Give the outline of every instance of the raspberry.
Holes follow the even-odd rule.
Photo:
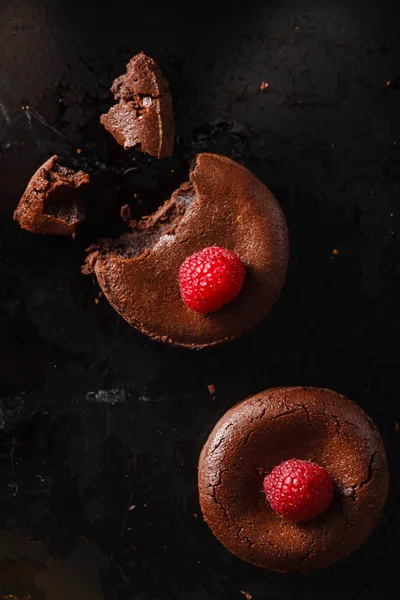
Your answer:
[[[195,311],[205,314],[215,311],[235,298],[241,290],[245,276],[245,268],[237,254],[230,250],[214,246],[205,249],[188,257],[180,267],[179,276],[180,289],[183,300],[188,307]]]
[[[283,518],[299,522],[304,522],[316,517],[325,511],[331,503],[333,490],[333,485],[330,477],[326,470],[315,463],[302,460],[292,459],[284,462],[277,466],[265,478],[263,484],[266,496],[273,510]]]

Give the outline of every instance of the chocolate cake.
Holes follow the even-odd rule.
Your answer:
[[[189,182],[183,184],[157,212],[134,225],[133,232],[115,241],[105,241],[91,248],[83,271],[87,274],[94,273],[106,297],[117,312],[130,324],[151,337],[171,344],[195,348],[201,348],[234,339],[254,327],[269,311],[278,297],[285,279],[288,259],[288,237],[285,219],[277,201],[267,187],[245,168],[228,158],[211,154],[198,154],[193,163]],[[206,315],[193,311],[184,304],[180,294],[178,276],[180,266],[187,257],[204,248],[216,245],[235,251],[245,265],[246,275],[242,290],[234,300],[216,312]]]
[[[201,509],[205,520],[217,538],[236,556],[257,566],[272,570],[306,572],[325,567],[349,555],[360,546],[378,522],[384,506],[388,489],[388,471],[382,440],[374,424],[361,408],[343,396],[331,390],[305,387],[283,387],[265,391],[249,398],[230,409],[215,426],[201,452],[198,479]],[[334,488],[332,503],[326,511],[316,519],[303,523],[283,519],[272,510],[263,491],[263,480],[277,465],[290,459],[312,461],[325,469],[331,477]]]
[[[115,80],[111,88],[117,103],[105,114],[100,117],[100,121],[106,129],[124,149],[136,148],[144,153],[160,158],[171,156],[173,151],[174,137],[174,120],[171,97],[168,84],[156,62],[142,52],[132,58],[128,64],[126,73]]]
[[[77,225],[84,219],[85,215],[84,207],[79,195],[81,188],[88,184],[90,180],[89,175],[81,171],[76,172],[60,165],[56,154],[43,164],[32,177],[14,213],[14,218],[22,228],[38,234],[75,235]]]

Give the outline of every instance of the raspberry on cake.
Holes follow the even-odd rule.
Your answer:
[[[227,249],[214,246],[205,249],[188,257],[180,267],[179,275],[180,289],[183,300],[188,307],[198,312],[205,314],[216,311],[224,305],[230,302],[240,293],[245,277],[245,268],[237,254]]]
[[[115,310],[130,324],[154,339],[174,345],[198,349],[233,340],[253,328],[270,310],[278,298],[285,279],[288,260],[288,236],[285,218],[277,201],[267,187],[244,167],[225,157],[207,153],[197,155],[191,166],[189,181],[185,183],[153,214],[136,223],[131,223],[132,232],[116,240],[106,240],[91,248],[83,271],[87,274],[94,273],[106,297]],[[195,261],[200,261],[196,267],[205,277],[196,278],[192,268]],[[207,282],[203,292],[199,290],[201,282]]]
[[[257,566],[283,572],[306,572],[323,568],[348,556],[364,542],[380,519],[388,493],[388,471],[384,447],[378,430],[361,408],[343,396],[331,390],[306,387],[283,387],[265,391],[249,398],[230,409],[215,426],[201,452],[198,475],[200,503],[204,518],[216,537],[236,556]]]
[[[333,485],[330,477],[326,470],[315,463],[308,461],[293,459],[284,462],[277,466],[265,478],[263,484],[265,494],[273,510],[281,517],[299,522],[304,522],[317,517],[327,509],[332,501]]]

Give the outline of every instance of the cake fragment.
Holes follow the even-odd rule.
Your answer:
[[[171,97],[168,84],[155,61],[142,52],[133,57],[127,65],[126,73],[115,79],[111,88],[112,92],[117,103],[105,114],[101,115],[100,120],[105,128],[124,149],[136,148],[142,152],[160,158],[171,156],[173,151],[174,135],[175,128]]]
[[[35,173],[30,180],[26,189],[14,213],[14,218],[22,228],[35,233],[53,235],[75,235],[77,226],[85,217],[84,205],[80,197],[80,190],[90,182],[90,176],[82,171],[74,171],[59,164],[58,156],[54,155],[43,164]]]

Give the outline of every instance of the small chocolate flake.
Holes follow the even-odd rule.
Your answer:
[[[126,204],[122,206],[120,210],[120,215],[123,221],[127,223],[129,223],[130,222],[132,218],[131,209],[129,205],[130,204]]]
[[[144,97],[143,98],[143,106],[146,107],[146,108],[151,106],[153,102],[153,100],[150,96],[146,96]]]

